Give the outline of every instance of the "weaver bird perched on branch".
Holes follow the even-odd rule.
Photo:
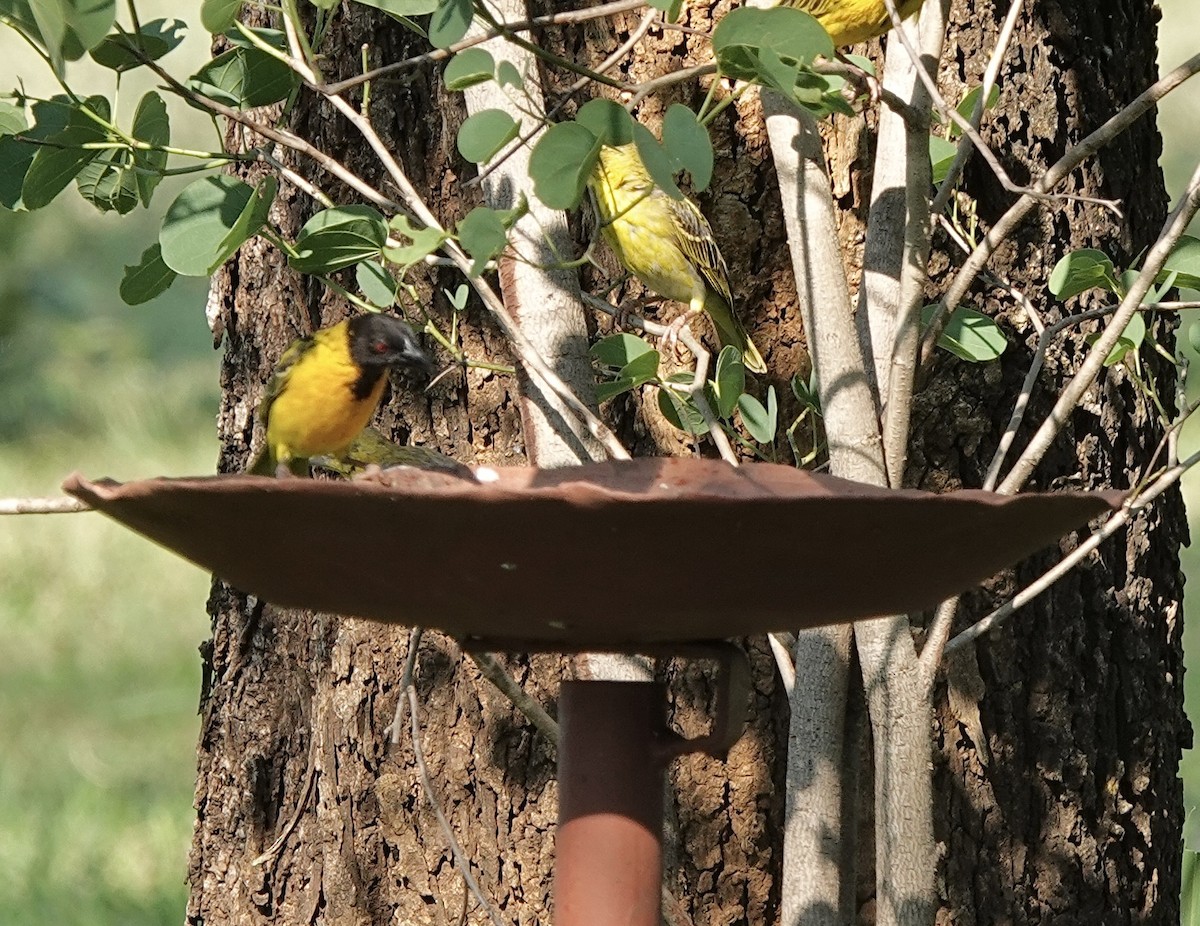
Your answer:
[[[285,468],[298,475],[306,474],[309,458],[325,454],[336,455],[344,453],[372,419],[387,383],[387,372],[393,368],[412,368],[428,376],[433,366],[409,325],[394,316],[371,314],[357,316],[293,342],[277,365],[258,413],[266,428],[265,445],[247,471],[259,475],[272,475]]]
[[[693,202],[686,198],[674,199],[655,185],[632,142],[618,147],[603,146],[589,184],[594,193],[603,235],[622,265],[651,290],[671,300],[688,304],[689,309],[683,320],[705,311],[713,322],[722,345],[733,345],[741,351],[745,367],[756,373],[766,373],[765,361],[734,314],[726,264],[718,249],[710,225]]]
[[[890,30],[893,25],[884,0],[748,0],[748,5],[759,8],[771,8],[777,6],[786,6],[801,10],[813,16],[829,34],[835,46],[839,47],[856,44],[882,35]],[[901,19],[905,19],[921,8],[922,0],[896,0],[895,5]]]

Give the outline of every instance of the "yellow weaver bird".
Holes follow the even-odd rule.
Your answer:
[[[675,200],[655,185],[633,143],[616,147],[603,146],[589,184],[595,197],[603,235],[622,265],[650,289],[664,297],[690,306],[685,319],[705,311],[713,322],[722,345],[732,345],[741,351],[745,367],[756,373],[766,373],[764,360],[733,311],[727,266],[717,246],[710,225],[690,198]]]
[[[300,476],[307,473],[309,458],[326,454],[343,454],[372,419],[387,383],[387,373],[390,368],[409,367],[428,375],[433,365],[409,325],[394,316],[371,314],[354,317],[290,344],[274,371],[258,413],[266,428],[265,445],[247,471],[256,475],[273,475],[285,468]]]
[[[770,8],[776,6],[786,6],[801,10],[813,16],[829,34],[836,47],[853,45],[882,35],[892,29],[892,22],[883,0],[781,0],[750,0],[749,5],[761,8]],[[905,19],[921,8],[922,0],[896,0],[895,5],[901,19]]]

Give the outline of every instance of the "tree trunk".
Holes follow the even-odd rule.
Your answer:
[[[432,795],[419,783],[407,725],[396,748],[388,743],[408,634],[405,629],[273,608],[217,582],[208,607],[214,620],[201,732],[189,923],[425,923],[484,922],[487,915],[467,896],[429,802],[438,801],[504,922],[548,923],[556,795],[554,746],[485,681],[450,639],[427,633],[417,659],[416,682]],[[1182,808],[1176,773],[1180,745],[1191,736],[1182,713],[1178,549],[1186,528],[1174,494],[1048,595],[954,665],[935,720],[935,820],[944,845],[942,919],[966,922],[1022,922],[1053,914],[1090,922],[1171,921],[1177,906]],[[679,902],[673,914],[699,924],[779,922],[787,703],[764,641],[748,641],[755,673],[752,727],[725,764],[690,755],[672,766],[667,885]],[[1001,101],[985,133],[1017,180],[1045,165],[1147,85],[1154,74],[1152,0],[1103,0],[1089,7],[1039,0],[1027,14],[1001,76]],[[726,110],[711,127],[718,160],[713,187],[698,199],[716,229],[748,327],[763,350],[787,420],[792,374],[808,374],[781,211],[759,107],[747,100]],[[287,270],[279,255],[256,240],[217,276],[213,299],[224,341],[221,471],[239,471],[248,454],[255,405],[274,361],[290,339],[342,318],[347,307]],[[977,486],[1005,423],[1035,339],[1008,299],[977,286],[978,306],[999,317],[1013,342],[1000,362],[975,368],[940,355],[916,405],[908,481],[931,489]],[[1071,247],[1106,247],[1119,260],[1131,258],[1155,236],[1165,208],[1154,125],[1148,119],[1078,176],[1078,192],[1124,200],[1124,223],[1090,205],[1055,203],[1027,223],[993,268],[1041,306],[1048,270]],[[481,201],[453,141],[466,110],[429,66],[372,86],[372,118],[436,214],[450,224]],[[399,438],[431,446],[469,462],[522,463],[523,445],[515,379],[471,369],[442,380],[430,395],[398,394],[385,403],[379,422]],[[1039,472],[1038,485],[1128,485],[1159,435],[1125,373],[1114,367]],[[375,65],[425,51],[420,39],[358,5],[341,5],[322,50],[329,80],[357,74],[364,41]],[[843,250],[854,288],[870,180],[862,122],[840,118],[825,139],[836,193],[841,194]],[[1004,10],[982,0],[956,12],[941,81],[953,103],[963,83],[977,84]],[[374,181],[379,173],[350,127],[307,91],[292,116],[292,128]],[[665,425],[652,403],[629,396],[606,411],[635,453],[688,452],[691,443]],[[707,44],[670,31],[650,34],[618,71],[640,81],[706,59]],[[634,30],[640,12],[537,36],[554,52],[595,64]],[[687,736],[703,731],[711,704],[711,680],[701,667],[672,663],[656,667],[672,684],[672,723]],[[558,682],[573,670],[556,656],[503,659],[523,687],[552,711]],[[472,300],[461,331],[467,355],[509,362],[502,336]],[[965,601],[964,622],[1041,571],[1052,556],[1023,565]],[[966,186],[986,224],[1011,201],[975,159]],[[1029,419],[1034,422],[1085,347],[1080,335],[1046,368]],[[655,130],[671,101],[699,105],[711,77],[647,98],[638,116]],[[681,552],[648,539],[599,568],[656,568]],[[444,329],[457,276],[441,269],[417,284]],[[294,233],[315,207],[285,183],[271,220]],[[684,24],[707,31],[729,7],[688,4]],[[931,295],[959,258],[948,245],[931,258]],[[296,164],[338,200],[354,201],[310,164]],[[1167,383],[1172,371],[1148,350],[1142,361]],[[724,538],[718,542],[752,548],[762,537]],[[412,580],[397,563],[397,595]]]

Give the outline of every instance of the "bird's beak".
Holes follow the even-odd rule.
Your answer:
[[[434,361],[420,346],[412,345],[402,355],[402,363],[418,373],[423,379],[428,380],[432,375],[435,369]]]

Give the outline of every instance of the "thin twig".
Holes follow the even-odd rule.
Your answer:
[[[400,694],[392,723],[384,733],[390,732],[390,741],[394,745],[399,743],[403,717],[403,708],[405,700],[404,694],[413,684],[416,661],[423,632],[423,628],[419,626],[413,626],[410,631],[407,651],[399,688]]]
[[[959,597],[955,596],[942,602],[936,611],[918,658],[920,676],[927,695],[931,693],[958,608]]]
[[[317,772],[314,754],[310,751],[309,762],[304,789],[290,818],[276,839],[264,852],[251,861],[251,865],[257,867],[274,857],[282,848],[287,839],[297,826],[306,808],[314,787]]]
[[[947,645],[944,651],[948,654],[970,644],[1002,623],[1018,610],[1046,590],[1128,522],[1137,513],[1178,482],[1185,472],[1200,462],[1200,452],[1168,469],[1145,491],[1107,519],[1102,527],[1061,561],[1013,598],[956,636]]]
[[[455,864],[471,892],[486,912],[493,926],[503,926],[499,913],[483,891],[471,870],[469,860],[466,856],[436,797],[421,743],[418,702],[414,685],[407,688],[407,698],[409,705],[413,751],[417,770],[431,808],[450,847]]]
[[[991,91],[996,82],[1000,66],[1007,52],[1024,0],[1012,0],[1011,4],[983,77],[979,96],[968,122],[977,130],[981,123]],[[955,157],[929,209],[933,216],[939,216],[947,203],[971,153],[972,145],[969,136],[961,135]]]
[[[4,498],[0,499],[0,515],[51,514],[73,513],[93,510],[90,506],[78,499],[68,496],[54,497]]]
[[[796,668],[791,649],[783,641],[779,633],[768,633],[768,639],[785,692],[791,697],[796,681]]]
[[[997,490],[1003,494],[1013,494],[1023,486],[1098,375],[1125,328],[1154,283],[1175,245],[1200,207],[1200,164],[1196,169],[1176,208],[1168,218],[1157,240],[1148,253],[1142,267],[1116,311],[1111,322],[1092,345],[1079,370],[1065,386],[1054,407]]]
[[[1033,184],[1036,191],[1046,192],[1063,180],[1078,166],[1127,129],[1165,96],[1200,71],[1200,54],[1197,54],[1156,82],[1096,130],[1070,149]],[[923,338],[921,364],[927,364],[950,314],[960,303],[992,255],[1040,201],[1036,196],[1023,195],[994,225],[957,272]]]
[[[559,737],[559,725],[546,711],[539,702],[526,692],[492,653],[469,651],[468,653],[484,677],[490,682],[542,733],[553,743],[557,745]]]
[[[734,467],[738,466],[739,462],[726,434],[713,411],[704,393],[711,356],[710,352],[701,345],[688,326],[684,326],[679,332],[679,340],[695,357],[696,363],[692,382],[687,390],[695,406],[708,427],[708,434],[723,459]]]
[[[501,36],[504,31],[492,29],[476,36],[464,39],[448,47],[380,67],[356,76],[319,88],[322,93],[337,94],[374,79],[429,63],[445,60],[457,53]],[[605,4],[569,11],[564,11],[510,24],[506,28],[508,32],[520,32],[547,26],[573,24],[639,9],[646,5],[646,0],[619,0]]]

